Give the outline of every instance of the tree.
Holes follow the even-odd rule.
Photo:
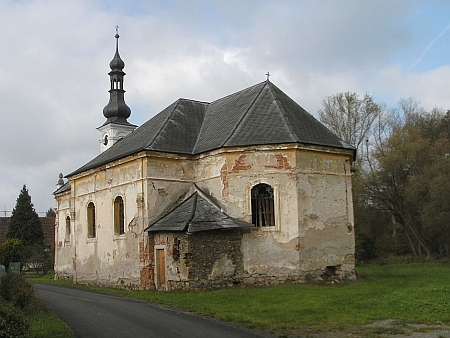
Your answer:
[[[6,238],[18,238],[24,246],[41,245],[43,246],[44,234],[38,215],[35,211],[32,203],[31,202],[31,198],[25,185],[24,185],[16,201],[16,205],[14,208],[10,219]]]
[[[15,238],[7,238],[4,242],[0,249],[0,263],[5,266],[5,269],[8,270],[9,264],[11,262],[17,262],[21,261],[22,256],[23,252],[23,246],[19,239]]]
[[[450,156],[450,130],[449,115],[435,109],[430,112],[425,112],[414,107],[414,111],[410,109],[403,119],[398,120],[390,135],[372,149],[371,156],[376,165],[371,166],[372,171],[366,173],[364,180],[367,191],[366,199],[373,205],[377,203],[384,212],[388,212],[391,216],[391,222],[380,225],[391,238],[398,238],[403,236],[404,243],[408,243],[411,252],[415,257],[425,255],[439,257],[447,257],[450,253],[450,227],[447,220],[450,215]]]
[[[384,110],[383,106],[374,102],[371,96],[367,93],[362,97],[355,93],[345,92],[325,97],[322,102],[323,108],[319,110],[320,121],[339,137],[344,141],[358,149],[361,154],[363,150],[361,146],[366,139],[371,129],[374,122]]]
[[[46,213],[46,217],[56,217],[56,213],[54,208],[49,208],[49,209]]]
[[[384,109],[384,105],[376,104],[367,92],[362,98],[355,93],[346,92],[327,97],[323,101],[323,107],[319,112],[321,121],[344,141],[357,148],[359,156],[354,165],[356,171],[353,177],[353,192],[357,259],[381,258],[391,255],[411,254],[417,257],[423,255],[443,258],[450,256],[450,225],[448,221],[450,214],[450,110],[445,113],[437,109],[427,112],[412,98],[400,100],[397,106],[388,111]]]

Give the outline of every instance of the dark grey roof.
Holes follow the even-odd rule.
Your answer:
[[[227,215],[211,202],[204,198],[196,191],[192,195],[163,217],[150,225],[144,231],[154,232],[165,231],[171,231],[192,233],[213,230],[219,230],[254,227],[254,225],[231,217]]]
[[[127,136],[102,153],[82,167],[70,174],[68,176],[88,170],[107,163],[139,152],[145,150],[184,154],[190,154],[195,144],[206,109],[207,104],[191,100],[179,99],[154,117],[136,129]]]
[[[69,182],[66,182],[66,183],[56,190],[53,194],[53,195],[61,193],[68,191],[70,191],[71,187]]]
[[[266,81],[210,103],[201,102],[183,99],[178,100],[131,133],[126,137],[82,167],[69,175],[79,173],[144,150],[150,150],[171,153],[193,155],[224,147],[245,146],[290,143],[299,143],[319,145],[353,150],[355,149],[342,141],[271,82]]]

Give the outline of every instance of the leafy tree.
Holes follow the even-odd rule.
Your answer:
[[[449,116],[436,109],[428,113],[421,110],[405,114],[406,118],[392,129],[392,134],[382,141],[371,153],[373,161],[377,163],[373,170],[364,177],[367,190],[367,200],[380,205],[382,209],[391,214],[391,223],[381,225],[390,235],[391,239],[403,237],[403,243],[407,243],[412,254],[417,257],[423,255],[441,257],[449,257],[450,229],[447,221],[450,214],[450,196],[448,192],[450,188],[450,160],[448,156],[450,152],[450,132]]]
[[[9,223],[8,230],[6,236],[8,238],[18,238],[24,246],[31,246],[35,244],[43,245],[44,235],[42,227],[38,215],[35,211],[32,203],[31,202],[31,198],[25,185],[24,185],[16,201],[16,205],[13,210]]]
[[[5,269],[8,270],[9,264],[11,262],[17,262],[21,261],[22,256],[23,252],[23,246],[20,240],[16,238],[9,238],[5,240],[0,249],[0,263],[5,266]]]
[[[56,217],[56,213],[54,208],[49,208],[49,209],[46,213],[46,217]]]
[[[353,192],[357,257],[361,260],[383,258],[389,255],[398,255],[411,254],[417,257],[421,256],[450,257],[450,225],[447,221],[450,217],[450,111],[444,113],[437,109],[427,112],[420,107],[419,103],[411,98],[400,100],[397,106],[387,112],[366,93],[362,99],[357,94],[347,92],[328,97],[323,100],[323,108],[318,112],[322,122],[342,139],[348,143],[358,148],[359,158],[354,164],[356,171],[353,178]]]

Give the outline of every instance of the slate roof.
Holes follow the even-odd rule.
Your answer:
[[[342,141],[270,81],[266,81],[210,103],[196,101],[184,99],[179,99],[110,148],[68,176],[82,172],[145,150],[188,155],[193,155],[224,147],[295,143],[309,144],[354,150],[354,148]]]
[[[154,232],[167,231],[194,233],[203,231],[232,229],[253,227],[254,225],[231,217],[224,213],[210,201],[203,197],[196,191],[188,198],[170,212],[160,219],[147,227],[144,231]]]
[[[71,187],[69,181],[67,182],[59,188],[53,193],[54,195],[57,194],[62,193],[68,191],[72,190],[71,189]]]

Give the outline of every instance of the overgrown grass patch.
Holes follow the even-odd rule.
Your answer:
[[[35,297],[35,292],[31,284],[24,279],[23,275],[17,274],[8,274],[1,277],[0,282],[0,337],[26,337],[33,338],[56,337],[66,338],[74,337],[74,334],[67,324],[61,321],[54,312],[50,311],[42,301]]]
[[[36,338],[45,338],[49,337],[56,338],[70,338],[75,336],[72,330],[67,324],[60,320],[58,316],[52,311],[41,301],[37,301],[33,307],[29,312],[28,316],[29,328],[29,337]]]
[[[250,327],[280,333],[299,332],[323,330],[349,330],[353,327],[387,319],[394,319],[402,323],[439,323],[450,324],[450,315],[448,311],[450,307],[450,266],[442,264],[415,264],[411,265],[363,266],[357,268],[360,279],[336,285],[298,284],[289,284],[272,287],[247,287],[209,291],[172,291],[168,292],[124,290],[105,288],[92,288],[99,290],[134,298],[168,305],[196,312],[222,320],[238,323]],[[72,283],[67,281],[58,281],[46,280],[61,285]],[[379,329],[399,332],[404,329],[400,328]]]

